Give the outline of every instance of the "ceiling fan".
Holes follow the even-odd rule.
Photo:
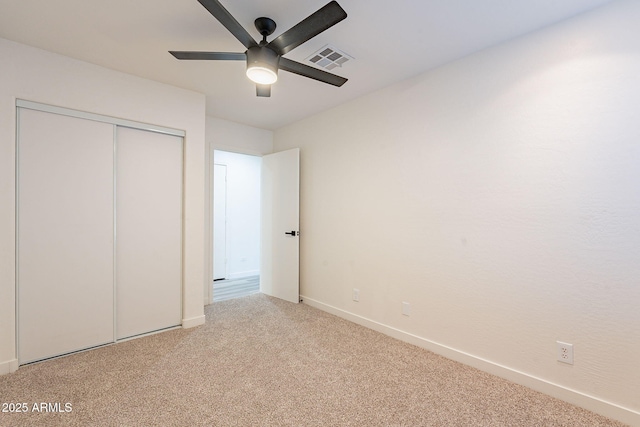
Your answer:
[[[276,30],[276,24],[272,19],[265,17],[257,18],[254,23],[262,38],[258,44],[254,39],[222,5],[218,0],[197,0],[248,49],[244,53],[218,52],[169,51],[176,58],[182,60],[246,60],[247,65],[246,72],[247,77],[256,83],[257,96],[264,97],[269,97],[271,92],[271,85],[276,82],[278,69],[290,72],[336,86],[343,86],[347,79],[301,63],[283,57],[283,55],[346,18],[347,14],[336,1],[332,1],[268,43],[266,39]]]

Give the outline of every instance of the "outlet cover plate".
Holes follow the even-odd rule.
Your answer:
[[[557,361],[568,364],[573,365],[574,361],[573,344],[565,343],[566,342],[557,341]]]

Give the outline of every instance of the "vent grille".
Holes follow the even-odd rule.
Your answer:
[[[306,60],[317,66],[328,70],[332,70],[337,67],[342,67],[347,61],[355,59],[353,57],[334,47],[327,45],[320,49],[316,52],[309,56]]]

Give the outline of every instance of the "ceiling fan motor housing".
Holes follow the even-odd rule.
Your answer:
[[[247,74],[249,75],[250,70],[258,69],[261,70],[269,70],[263,72],[267,73],[271,72],[277,80],[277,76],[280,56],[273,50],[265,46],[253,46],[246,51],[247,65]],[[269,84],[274,82],[258,82],[264,84]],[[255,81],[251,76],[248,77]]]

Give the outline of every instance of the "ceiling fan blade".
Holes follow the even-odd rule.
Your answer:
[[[286,71],[310,78],[339,87],[343,85],[348,79],[324,71],[283,57],[281,57],[279,63],[279,68]]]
[[[331,27],[347,17],[346,13],[336,1],[332,1],[305,19],[270,42],[268,46],[275,50],[281,55],[285,54],[301,44],[305,42]]]
[[[256,95],[259,97],[270,97],[271,95],[271,85],[256,84]]]
[[[221,52],[206,52],[184,51],[168,51],[176,58],[182,60],[246,60],[246,53]]]
[[[251,36],[238,22],[222,5],[218,0],[198,0],[212,15],[248,49],[253,46],[257,46],[256,41]]]

